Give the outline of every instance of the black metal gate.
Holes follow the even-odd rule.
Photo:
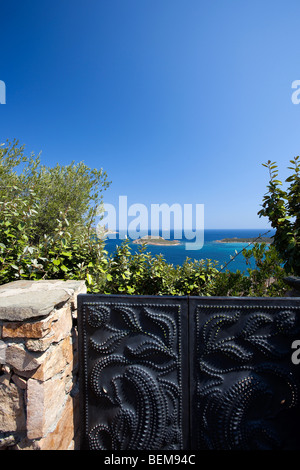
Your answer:
[[[116,296],[81,294],[78,298],[78,318],[81,416],[81,448],[105,450],[190,450],[213,449],[219,450],[236,449],[298,449],[300,444],[300,367],[292,362],[292,343],[300,338],[300,298],[268,298]]]

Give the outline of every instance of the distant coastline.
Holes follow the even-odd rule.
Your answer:
[[[239,238],[235,237],[233,238],[227,238],[220,240],[216,240],[217,243],[251,243],[255,242],[256,243],[262,243],[271,244],[273,241],[273,237],[263,237],[243,238]]]
[[[159,240],[154,243],[146,243],[150,240],[141,240],[142,237],[148,233],[141,233],[137,234],[139,238],[134,242],[133,238],[128,238],[133,253],[138,252],[143,245],[146,246],[146,251],[155,255],[160,252],[168,263],[182,266],[186,261],[187,257],[197,260],[204,259],[217,260],[220,266],[227,264],[230,257],[236,255],[235,250],[239,251],[243,248],[251,247],[250,243],[260,237],[264,242],[267,237],[273,237],[275,231],[264,235],[264,231],[267,231],[268,227],[264,229],[206,229],[204,236],[205,243],[201,249],[195,249],[191,251],[186,249],[186,241],[191,241],[183,237],[176,237],[175,231],[170,230],[170,236],[160,232],[154,234],[157,235],[162,235],[165,239],[178,240],[174,243],[167,240],[164,244]],[[114,256],[119,245],[122,240],[118,234],[111,237],[107,237],[105,241],[105,245],[109,255]],[[234,258],[234,262],[228,264],[228,269],[234,273],[238,270],[247,272],[248,267],[244,257],[241,255]],[[221,240],[231,240],[228,242],[220,243]],[[266,247],[273,246],[266,243]],[[151,231],[147,234],[151,236]]]
[[[140,238],[132,241],[134,242],[132,243],[139,244],[143,244],[161,246],[170,246],[179,245],[181,241],[175,240],[165,240],[163,237],[159,236],[145,236]]]

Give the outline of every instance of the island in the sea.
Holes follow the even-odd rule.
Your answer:
[[[238,237],[231,238],[227,238],[220,240],[216,240],[216,242],[221,243],[262,243],[271,244],[273,241],[273,237],[265,237],[261,236],[263,237],[245,238],[236,238]]]
[[[138,244],[142,244],[164,246],[168,246],[179,245],[181,241],[175,240],[167,240],[160,236],[152,236],[148,235],[132,241],[134,242],[132,243]]]

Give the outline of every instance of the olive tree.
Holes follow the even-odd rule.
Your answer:
[[[79,231],[90,229],[95,222],[96,212],[102,201],[104,191],[110,184],[107,180],[107,174],[102,169],[91,169],[82,161],[78,163],[72,162],[66,166],[58,163],[52,168],[41,163],[41,156],[32,153],[29,157],[25,153],[25,146],[19,146],[18,140],[1,144],[0,149],[0,201],[5,201],[14,196],[31,194],[36,196],[39,202],[35,222],[34,236],[37,242],[44,234],[52,235],[57,227],[57,221],[62,213],[67,218],[69,225],[69,231],[72,235]]]

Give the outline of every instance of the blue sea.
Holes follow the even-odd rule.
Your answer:
[[[182,265],[187,257],[191,259],[209,259],[213,261],[218,261],[218,269],[227,264],[226,269],[236,273],[237,270],[246,271],[247,267],[243,255],[239,254],[232,262],[231,257],[236,255],[236,252],[240,252],[244,247],[248,247],[250,243],[220,243],[217,241],[226,238],[253,238],[262,235],[269,237],[274,235],[275,231],[268,229],[206,229],[204,232],[204,246],[198,250],[187,250],[185,246],[186,242],[192,242],[182,237],[180,245],[168,246],[161,246],[147,245],[147,251],[154,255],[162,254],[165,260],[169,263],[175,265]],[[116,246],[121,244],[123,240],[117,239],[111,239],[107,238],[105,242],[105,248],[111,256],[116,251]],[[130,247],[134,253],[139,251],[140,245],[134,244],[130,239]],[[171,231],[170,239],[174,239],[174,232]]]

